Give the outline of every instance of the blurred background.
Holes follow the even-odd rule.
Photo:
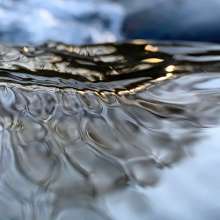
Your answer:
[[[121,41],[138,38],[158,40],[172,40],[199,41],[220,42],[220,27],[219,23],[220,17],[220,0],[122,0],[0,0],[0,42],[16,44],[38,44],[51,40],[74,44],[93,43]]]

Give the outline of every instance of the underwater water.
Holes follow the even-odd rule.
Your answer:
[[[220,218],[220,177],[218,169],[220,165],[220,72],[220,46],[212,44],[150,42],[137,40],[122,44],[107,44],[76,46],[58,43],[50,43],[34,47],[20,47],[0,46],[0,202],[0,220],[70,220],[74,219],[93,220],[138,220],[142,219],[155,220],[216,220]]]

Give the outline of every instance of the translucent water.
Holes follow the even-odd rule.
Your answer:
[[[146,220],[216,220],[220,218],[220,177],[218,169],[220,165],[220,135],[220,46],[211,44],[172,43],[150,42],[137,40],[129,43],[79,46],[50,43],[36,47],[13,47],[1,46],[0,51],[0,171],[0,220],[71,220],[75,219],[92,220]]]

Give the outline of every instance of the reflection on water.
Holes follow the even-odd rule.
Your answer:
[[[0,155],[0,211],[2,220],[28,220],[32,219],[65,220],[79,219],[94,220],[104,219],[113,220],[138,220],[142,219],[159,220],[174,220],[178,219],[189,220],[215,220],[220,218],[220,187],[220,177],[217,170],[220,165],[219,133],[220,129],[220,101],[219,46],[210,44],[188,44],[151,43],[143,41],[135,41],[130,43],[120,44],[74,46],[55,43],[50,43],[36,47],[26,47],[14,48],[1,46],[0,63],[0,100],[1,104],[0,115],[0,138],[1,142]]]

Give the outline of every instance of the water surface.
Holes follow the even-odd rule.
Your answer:
[[[0,46],[0,195],[0,220],[70,220],[74,219],[93,220],[138,220],[142,219],[153,220],[215,220],[220,218],[220,176],[218,170],[220,163],[219,133],[220,129],[220,46],[212,44],[151,42],[137,40],[129,43],[76,46],[52,42],[35,47],[18,47]]]

